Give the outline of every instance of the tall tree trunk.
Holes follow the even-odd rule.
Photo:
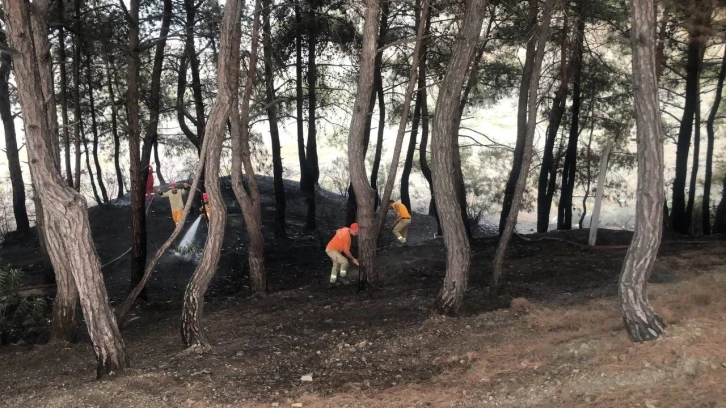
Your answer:
[[[686,180],[688,169],[688,160],[694,120],[697,93],[699,62],[701,55],[701,40],[692,36],[689,41],[686,67],[687,71],[684,110],[678,134],[675,173],[673,185],[671,216],[673,231],[684,234],[688,232],[691,219],[687,216],[685,192]]]
[[[306,152],[306,181],[304,189],[307,199],[308,206],[307,221],[307,227],[313,231],[316,227],[316,193],[315,189],[319,179],[319,170],[317,148],[316,122],[317,92],[316,88],[317,78],[316,52],[317,46],[317,32],[313,22],[315,21],[317,11],[314,6],[310,6],[308,18],[308,60],[307,71],[308,93],[308,128]]]
[[[382,52],[377,52],[375,60],[374,81],[374,90],[378,103],[378,114],[379,112],[376,144],[371,171],[370,182],[375,194],[374,205],[374,213],[378,206],[379,197],[378,188],[378,174],[380,167],[385,127],[386,112],[384,94],[382,72]],[[390,9],[390,1],[379,2],[380,8],[380,16],[379,33],[377,41],[377,48],[381,48],[385,45],[388,28],[388,17]]]
[[[700,142],[701,134],[700,130],[701,124],[700,111],[701,113],[700,88],[700,71],[701,61],[699,61],[699,73],[696,88],[696,97],[694,109],[694,119],[695,123],[693,149],[693,154],[688,197],[688,201],[686,209],[686,215],[689,220],[689,234],[694,234],[695,224],[693,218],[693,210],[695,203],[695,194],[697,186],[697,181],[700,153]]]
[[[44,28],[48,1],[40,0],[31,3],[5,0],[3,6],[7,16],[6,22],[13,56],[21,105],[24,113],[29,160],[33,180],[43,206],[44,225],[48,240],[48,249],[54,266],[67,263],[77,285],[86,322],[98,364],[97,373],[99,377],[110,372],[115,372],[129,366],[123,342],[109,305],[98,258],[92,239],[84,199],[64,183],[57,166],[54,143],[56,125],[50,121],[49,106],[43,101],[53,100],[53,94],[44,92],[42,77],[50,78],[50,62],[35,53],[48,49],[46,29],[38,33],[39,28]],[[33,10],[35,24],[31,24],[31,6]]]
[[[592,109],[594,108],[594,92],[593,97],[591,103],[590,126],[590,135],[589,135],[586,153],[586,175],[586,186],[585,191],[582,202],[582,206],[583,210],[578,223],[579,229],[583,229],[584,220],[587,214],[587,201],[590,195],[591,187],[591,181],[592,177],[591,170],[592,165],[591,161],[592,151],[592,143],[594,128],[594,121]]]
[[[117,199],[122,199],[124,192],[124,187],[123,172],[120,165],[120,138],[118,130],[118,119],[117,106],[113,84],[112,72],[116,72],[113,61],[113,54],[107,53],[107,57],[105,62],[106,66],[107,88],[111,109],[111,128],[114,146],[114,166],[116,174],[116,180],[118,187]]]
[[[662,234],[662,203],[664,198],[663,181],[663,135],[661,123],[655,60],[654,15],[654,7],[653,0],[631,1],[631,10],[632,38],[638,40],[632,42],[633,54],[633,81],[635,97],[635,113],[637,133],[638,167],[638,194],[636,208],[636,225],[634,235],[624,261],[620,278],[619,289],[620,307],[626,328],[631,340],[640,342],[657,338],[662,333],[664,326],[661,319],[657,316],[648,300],[647,289],[648,280],[654,265]]]
[[[715,119],[721,102],[724,80],[726,77],[726,49],[723,56],[716,89],[716,93],[712,107],[707,120],[707,144],[706,165],[704,183],[704,188],[702,208],[703,218],[703,233],[707,235],[711,234],[710,203],[710,195],[712,180],[712,173],[715,135],[714,126]]]
[[[237,92],[233,96],[233,103],[234,109],[231,116],[232,164],[232,184],[233,190],[242,210],[250,242],[248,260],[249,264],[250,290],[257,295],[265,295],[267,288],[266,274],[264,266],[264,243],[261,231],[261,202],[257,183],[251,162],[249,139],[249,111],[251,95],[254,88],[256,68],[258,54],[261,1],[256,0],[253,19],[252,35],[250,54],[245,86],[241,103],[237,103]],[[234,64],[234,69],[231,74],[233,89],[238,89],[239,77],[238,64]],[[242,177],[245,172],[247,177],[248,191],[244,187]],[[238,46],[236,45],[233,61],[239,61]],[[239,33],[234,38],[239,45]]]
[[[73,50],[73,77],[74,89],[73,93],[74,105],[74,119],[75,123],[74,132],[75,161],[74,176],[74,187],[76,191],[80,191],[81,165],[81,139],[85,137],[81,134],[81,127],[82,117],[80,103],[80,72],[82,40],[80,30],[82,23],[80,10],[82,5],[82,0],[76,0],[74,3],[74,26],[78,32],[74,35]]]
[[[196,148],[199,153],[205,128],[205,120],[202,88],[199,73],[199,62],[195,47],[195,39],[194,30],[197,7],[193,0],[184,0],[184,7],[186,12],[185,29],[185,49],[180,59],[177,92],[177,117],[180,127],[185,135]],[[185,115],[184,96],[187,86],[187,69],[191,67],[192,77],[192,89],[195,108],[196,118],[195,122],[196,132],[193,132],[186,123]]]
[[[426,59],[428,42],[429,42],[428,36],[430,32],[431,13],[429,13],[425,21],[424,37],[422,43],[421,57],[418,62],[418,82],[417,99],[420,97],[422,101],[421,108],[421,139],[419,147],[419,162],[422,174],[426,180],[428,184],[431,196],[429,208],[429,215],[434,216],[437,223],[437,234],[441,235],[442,233],[440,221],[436,210],[432,176],[427,156],[427,151],[429,132],[429,118],[427,90]]]
[[[373,262],[375,258],[376,246],[376,241],[373,209],[374,205],[375,193],[371,187],[366,175],[365,162],[365,127],[366,117],[370,103],[370,96],[374,88],[375,66],[380,6],[378,0],[366,0],[365,21],[363,28],[363,41],[360,59],[360,67],[357,92],[355,100],[348,141],[349,171],[356,198],[357,210],[357,218],[360,229],[358,244],[360,264],[359,283],[359,288],[364,288],[368,284],[375,286],[379,284]]]
[[[527,101],[531,80],[535,51],[536,39],[532,35],[528,41],[526,49],[525,60],[523,68],[522,79],[519,90],[519,94],[517,118],[517,139],[513,156],[512,169],[505,187],[505,191],[499,225],[499,233],[502,234],[511,209],[511,204],[514,197],[514,192],[521,168],[526,134],[527,108]],[[538,4],[537,0],[528,0],[529,4],[528,21],[528,32],[534,32],[537,26]]]
[[[723,179],[721,199],[717,207],[715,215],[714,232],[720,234],[726,233],[726,176]]]
[[[409,180],[413,165],[413,161],[417,143],[417,137],[421,114],[421,106],[423,102],[420,97],[420,93],[417,91],[411,130],[409,138],[409,143],[406,154],[404,165],[401,176],[400,189],[401,202],[409,209],[411,209],[411,204],[409,190]],[[417,8],[420,8],[421,0],[417,0]]]
[[[263,41],[264,63],[266,90],[266,100],[273,159],[274,192],[275,196],[275,235],[280,238],[286,238],[285,214],[286,208],[285,191],[284,187],[280,140],[278,127],[277,108],[275,97],[273,66],[273,51],[271,33],[270,17],[272,5],[272,0],[265,0],[263,6],[262,12],[263,22]]]
[[[525,140],[521,167],[518,172],[518,177],[515,187],[509,215],[497,246],[494,258],[490,286],[490,293],[495,294],[499,292],[502,286],[502,267],[508,244],[514,232],[526,185],[526,181],[531,163],[533,151],[534,134],[536,130],[537,108],[537,97],[546,43],[549,36],[552,11],[554,0],[548,0],[544,5],[542,21],[535,31],[534,40],[537,46],[532,66],[530,79],[531,83],[527,87],[528,92],[526,112],[527,118],[525,124]]]
[[[11,55],[3,52],[0,56],[0,114],[3,124],[5,139],[5,149],[8,161],[8,167],[12,189],[13,203],[13,210],[16,223],[16,232],[23,234],[28,232],[30,227],[26,207],[26,198],[25,189],[20,161],[13,116],[11,109],[9,86],[9,79],[12,63]],[[0,32],[0,45],[7,49],[7,43],[4,32]]]
[[[163,13],[159,35],[159,39],[156,43],[151,78],[151,88],[148,101],[149,119],[145,131],[141,152],[139,152],[140,136],[138,88],[139,54],[138,0],[131,0],[131,11],[131,21],[129,31],[129,47],[131,51],[128,64],[129,70],[128,88],[129,110],[129,130],[134,135],[129,139],[135,141],[132,150],[130,163],[131,171],[131,201],[133,242],[132,247],[132,260],[130,274],[130,288],[135,287],[143,278],[147,254],[146,214],[144,205],[147,173],[153,146],[157,138],[158,121],[160,114],[161,78],[166,40],[169,30],[172,14],[172,0],[163,0]],[[144,290],[141,294],[142,298],[147,298]]]
[[[561,42],[560,69],[560,84],[553,101],[549,117],[549,123],[546,132],[546,139],[543,153],[538,182],[537,215],[537,232],[543,233],[548,231],[552,201],[556,186],[557,167],[555,165],[554,149],[562,118],[565,112],[569,80],[567,59],[568,35],[568,27],[567,14],[565,12]]]
[[[109,201],[107,191],[103,179],[102,172],[98,156],[99,133],[96,119],[95,104],[93,93],[94,86],[92,82],[91,66],[92,60],[88,55],[87,60],[86,72],[88,88],[93,138],[93,156],[96,172],[96,177],[103,202],[106,203]]]
[[[88,141],[85,135],[83,126],[81,126],[81,134],[84,135],[83,140],[83,147],[85,151],[86,155],[86,165],[90,183],[95,201],[96,201],[97,205],[101,205],[102,203],[101,197],[99,196],[97,187],[95,181],[93,171],[91,165],[91,160],[90,158],[91,154],[90,150],[88,146]]]
[[[578,145],[580,130],[581,88],[585,27],[587,0],[579,0],[579,4],[577,28],[574,34],[574,47],[571,62],[572,66],[573,88],[570,133],[562,173],[561,191],[558,212],[557,230],[572,229],[573,194],[576,182],[577,157]]]
[[[160,185],[168,184],[163,176],[161,169],[161,161],[159,153],[159,142],[157,137],[154,141],[153,146],[154,150],[153,151],[157,178]]]
[[[449,314],[456,314],[460,308],[467,286],[470,262],[470,247],[465,225],[460,215],[461,210],[459,193],[456,187],[454,174],[456,169],[458,130],[458,118],[461,114],[461,92],[471,60],[475,52],[488,1],[467,0],[463,22],[442,84],[436,107],[432,139],[432,178],[437,210],[444,234],[444,241],[447,251],[447,267],[443,285],[436,300],[436,307],[439,312]]]
[[[130,197],[132,247],[131,252],[130,279],[130,287],[134,287],[143,274],[147,252],[147,240],[145,220],[144,201],[139,193],[145,190],[145,182],[146,172],[142,170],[141,164],[140,145],[139,96],[138,88],[139,84],[140,55],[139,44],[139,14],[140,0],[130,0],[128,38],[129,43],[127,67],[128,71],[126,100],[127,104],[127,133],[129,141]],[[146,291],[143,291],[141,296],[146,300]]]
[[[223,242],[226,216],[226,207],[221,192],[219,180],[219,159],[222,148],[225,125],[231,113],[236,117],[236,109],[232,109],[236,93],[234,73],[238,68],[241,0],[233,0],[226,3],[221,27],[220,56],[218,66],[218,94],[212,107],[205,131],[204,139],[208,146],[204,153],[207,159],[205,168],[206,174],[206,185],[212,209],[210,216],[210,229],[206,242],[203,256],[188,285],[185,293],[181,328],[182,338],[186,347],[209,347],[209,341],[202,327],[204,296],[217,267]]]
[[[296,73],[296,119],[297,131],[298,155],[300,170],[300,189],[306,197],[308,208],[306,222],[306,229],[311,230],[316,229],[314,189],[309,186],[309,174],[307,158],[305,147],[303,107],[304,102],[302,64],[302,38],[303,32],[302,28],[303,24],[299,0],[294,0],[294,9],[296,29],[295,46],[295,53],[296,61],[295,65]]]
[[[68,108],[67,95],[68,87],[67,83],[66,62],[65,37],[65,31],[62,24],[59,25],[59,43],[58,52],[60,76],[60,91],[59,91],[61,107],[63,133],[63,138],[66,178],[67,184],[72,187],[74,185],[72,168],[71,163],[71,153],[69,129],[70,125],[68,117]],[[65,19],[64,8],[64,0],[58,0],[57,6],[58,8],[59,20],[63,23]]]

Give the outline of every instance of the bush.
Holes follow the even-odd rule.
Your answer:
[[[25,297],[20,295],[19,291],[24,275],[23,271],[18,269],[4,268],[0,267],[0,323],[3,327],[8,324],[29,321],[27,320],[38,321],[44,317],[47,307],[47,303],[45,299],[41,297]]]

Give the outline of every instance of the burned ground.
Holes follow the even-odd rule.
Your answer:
[[[726,279],[723,242],[716,239],[695,241],[666,236],[652,279],[652,301],[669,326],[662,340],[640,345],[628,342],[616,305],[617,279],[631,234],[624,231],[601,231],[598,249],[585,249],[587,230],[534,235],[513,241],[506,264],[504,294],[492,299],[486,292],[496,238],[474,239],[470,286],[460,318],[435,316],[430,310],[443,278],[445,263],[443,241],[432,238],[435,225],[427,216],[415,215],[411,243],[402,247],[387,239],[376,263],[386,286],[380,291],[357,292],[353,285],[327,290],[328,261],[321,247],[340,221],[345,203],[338,197],[320,192],[322,233],[303,232],[304,202],[293,183],[288,184],[290,240],[277,242],[270,231],[274,207],[270,183],[262,182],[269,294],[264,298],[250,297],[246,287],[246,241],[240,215],[227,188],[225,195],[231,207],[221,265],[208,296],[204,323],[214,347],[209,352],[183,352],[179,334],[180,296],[194,267],[168,255],[151,281],[149,303],[141,303],[123,333],[134,368],[109,380],[94,381],[94,361],[87,337],[69,348],[42,344],[42,336],[30,337],[27,344],[0,347],[1,406],[171,406],[289,406],[298,402],[307,407],[491,406],[720,407],[726,401],[721,380],[726,374]],[[99,253],[105,263],[124,251],[129,238],[127,207],[94,207],[90,212]],[[149,216],[151,251],[160,244],[172,229],[167,202],[154,202]],[[118,302],[127,291],[127,261],[120,261],[104,269],[112,301]],[[33,271],[39,262],[28,245],[6,245],[2,251],[3,260]],[[313,381],[300,381],[309,374]]]

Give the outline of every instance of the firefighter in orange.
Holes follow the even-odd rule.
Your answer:
[[[183,198],[183,194],[186,194],[186,190],[190,190],[190,185],[184,182],[183,186],[184,190],[180,191],[178,190],[175,182],[171,182],[169,186],[170,190],[164,193],[160,188],[157,193],[159,196],[168,198],[171,208],[172,218],[175,224],[178,224],[182,214],[184,206]]]
[[[330,257],[333,262],[330,279],[329,288],[335,288],[339,274],[341,282],[346,285],[350,283],[346,276],[348,264],[348,258],[354,265],[359,265],[358,260],[350,253],[351,241],[351,236],[357,236],[359,231],[358,223],[353,223],[349,228],[345,227],[337,230],[335,235],[328,244],[326,248],[326,254]]]
[[[203,205],[199,210],[202,216],[206,216],[207,220],[208,221],[209,221],[210,209],[211,211],[210,205],[208,199],[208,195],[205,191],[202,194],[202,199]]]
[[[396,221],[393,228],[393,233],[401,243],[405,244],[407,239],[407,234],[411,221],[411,217],[409,212],[405,205],[398,201],[394,202],[393,200],[390,200],[389,203],[391,209],[395,212],[396,216]]]

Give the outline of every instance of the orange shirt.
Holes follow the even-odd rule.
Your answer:
[[[410,214],[405,206],[399,201],[391,204],[391,208],[393,208],[396,213],[397,217],[397,219],[409,219],[411,218]]]
[[[333,250],[342,252],[350,250],[351,244],[351,238],[350,229],[346,227],[338,230],[335,235],[332,239],[327,245],[326,250]]]

